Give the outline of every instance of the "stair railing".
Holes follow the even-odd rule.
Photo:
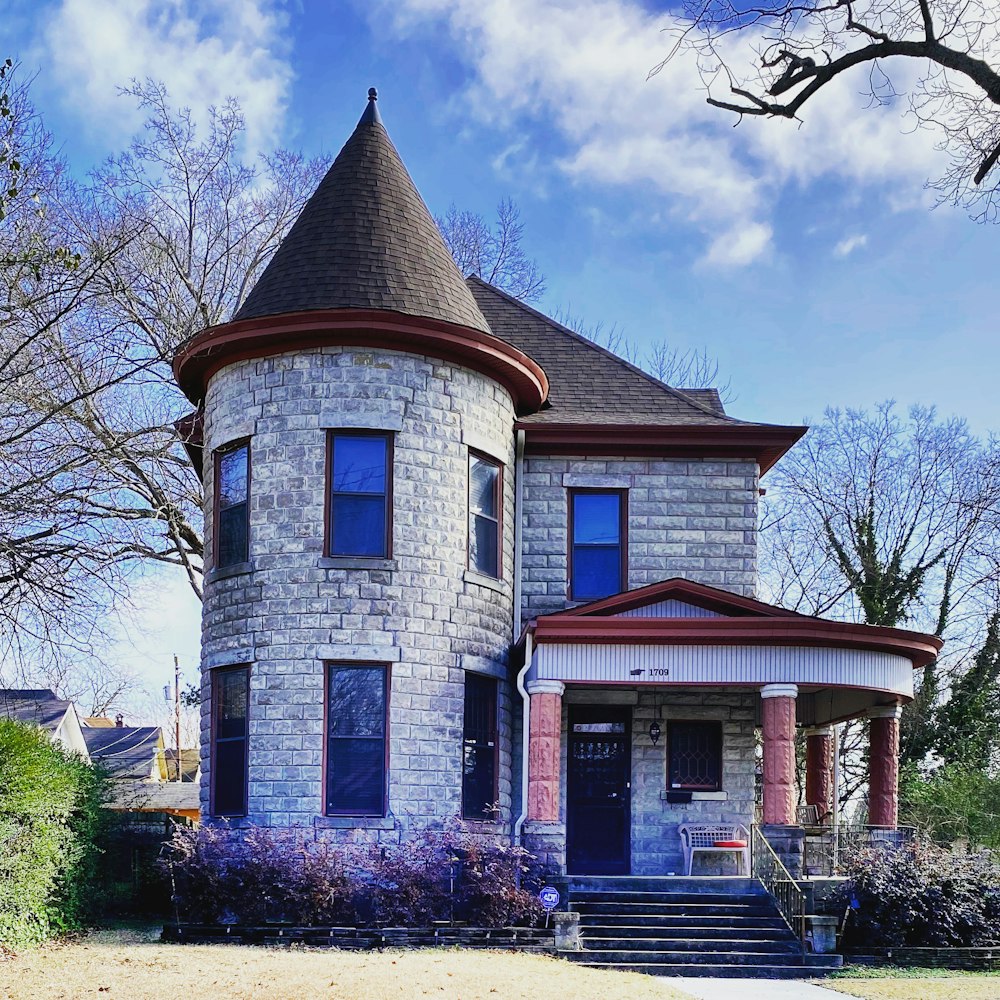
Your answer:
[[[805,951],[806,937],[806,909],[805,896],[759,828],[755,824],[751,828],[751,875],[760,881],[768,893],[775,899],[779,912],[791,931],[798,937],[801,946]]]

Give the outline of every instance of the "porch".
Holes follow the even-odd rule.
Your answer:
[[[870,628],[812,618],[688,581],[674,580],[534,620],[525,637],[525,660],[517,682],[525,698],[522,839],[528,848],[568,875],[670,876],[751,874],[737,868],[738,851],[702,855],[689,872],[679,833],[684,824],[708,824],[749,829],[756,823],[794,877],[805,870],[806,831],[799,822],[795,743],[797,729],[806,732],[805,800],[814,822],[809,841],[836,855],[839,831],[834,828],[834,724],[862,716],[870,719],[869,825],[887,832],[897,827],[899,720],[903,704],[913,697],[912,671],[936,655],[940,644],[932,637],[896,629]]]

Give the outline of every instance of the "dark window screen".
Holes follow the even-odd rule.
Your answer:
[[[669,789],[716,791],[721,790],[721,765],[722,751],[721,722],[669,722],[668,727],[668,785]]]
[[[593,600],[619,593],[623,588],[622,534],[621,529],[622,493],[577,492],[570,495],[572,507],[572,568],[571,597],[577,600]]]
[[[497,797],[496,778],[497,744],[497,683],[495,679],[466,672],[465,687],[463,752],[463,818],[473,820],[493,819],[493,808]]]
[[[495,578],[499,578],[500,553],[500,465],[470,453],[469,468],[469,566],[477,572]]]
[[[215,816],[240,816],[246,814],[249,677],[249,667],[218,669],[212,673],[213,748],[212,761],[212,809]]]
[[[389,437],[383,434],[354,434],[338,432],[331,436],[331,468],[330,555],[384,557],[388,555],[389,481]]]
[[[216,454],[216,473],[217,519],[216,523],[217,543],[216,565],[221,568],[248,561],[249,446],[244,444]]]
[[[326,812],[337,814],[383,816],[385,807],[387,672],[384,666],[351,666],[335,664],[328,668],[328,728]]]

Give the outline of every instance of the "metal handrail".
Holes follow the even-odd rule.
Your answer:
[[[791,931],[796,934],[804,952],[806,943],[806,909],[805,896],[759,828],[755,824],[751,829],[751,875],[760,881],[767,892],[775,899],[779,912]]]

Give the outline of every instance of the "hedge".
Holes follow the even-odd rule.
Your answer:
[[[41,729],[0,718],[0,945],[16,949],[86,925],[100,901],[98,870],[107,782],[102,772],[50,740]]]

